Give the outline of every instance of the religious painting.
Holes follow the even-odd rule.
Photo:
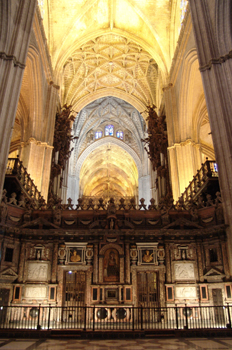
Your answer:
[[[119,282],[119,254],[117,250],[115,249],[109,249],[105,252],[104,259],[104,265],[103,278],[104,282]]]

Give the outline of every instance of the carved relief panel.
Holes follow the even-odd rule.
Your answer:
[[[48,281],[50,278],[50,262],[44,261],[43,262],[37,261],[27,261],[27,281],[30,282],[48,282]]]
[[[173,264],[174,270],[174,277],[175,281],[191,281],[195,280],[195,272],[194,263],[192,262],[176,262]]]

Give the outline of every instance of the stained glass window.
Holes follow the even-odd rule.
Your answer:
[[[118,138],[122,139],[123,141],[123,132],[121,131],[117,131],[116,136]]]
[[[105,128],[105,136],[113,136],[114,132],[114,126],[112,125],[107,125]]]
[[[187,6],[187,0],[181,0],[180,4],[181,14],[180,22],[182,23],[184,18]]]
[[[95,139],[98,139],[102,137],[102,131],[96,131],[95,134]]]
[[[44,0],[38,0],[38,4],[40,9],[42,19],[44,16]]]

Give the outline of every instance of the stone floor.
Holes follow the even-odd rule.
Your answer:
[[[73,339],[67,340],[60,340],[44,339],[40,340],[30,339],[0,339],[0,350],[32,350],[36,349],[41,350],[111,350],[117,349],[124,350],[151,350],[155,349],[172,350],[199,350],[203,349],[212,350],[232,349],[232,338],[183,338],[179,339],[144,339],[122,340],[77,340]]]

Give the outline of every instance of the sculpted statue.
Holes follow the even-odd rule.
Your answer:
[[[7,193],[6,189],[3,189],[2,194],[2,198],[1,202],[3,203],[7,203]]]
[[[114,199],[112,198],[110,198],[107,210],[109,216],[110,215],[115,215],[116,211],[116,206],[114,202]]]
[[[9,204],[16,205],[17,205],[17,201],[16,196],[17,196],[15,192],[14,191],[11,195],[11,198],[9,200]]]
[[[25,208],[26,204],[26,199],[23,193],[21,193],[19,199],[18,206],[21,207]]]
[[[147,251],[146,249],[145,253],[142,258],[143,262],[144,262],[148,263],[153,261],[153,252],[151,255],[148,249]]]
[[[76,250],[74,250],[70,258],[70,261],[73,262],[80,262],[81,260],[81,259],[80,255],[78,255]]]
[[[56,209],[54,212],[53,221],[55,225],[60,225],[61,223],[61,209]]]

